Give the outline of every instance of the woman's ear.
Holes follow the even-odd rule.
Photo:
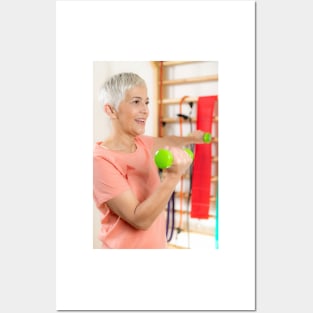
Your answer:
[[[115,119],[116,117],[116,112],[114,108],[110,105],[109,104],[105,104],[104,106],[104,110],[107,115],[112,119]]]

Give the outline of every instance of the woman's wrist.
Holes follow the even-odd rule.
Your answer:
[[[162,181],[172,185],[172,184],[176,185],[179,181],[181,177],[181,175],[175,172],[173,172],[169,170],[164,170],[163,173],[163,179]]]
[[[205,133],[203,131],[197,130],[189,134],[189,136],[191,143],[196,144],[200,144],[205,142],[204,139],[204,137]]]

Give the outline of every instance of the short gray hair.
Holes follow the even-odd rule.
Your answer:
[[[126,91],[135,87],[136,86],[146,86],[145,80],[138,75],[134,73],[128,72],[123,72],[125,73],[120,73],[113,76],[106,80],[104,84],[100,90],[99,97],[99,101],[102,108],[104,104],[109,104],[116,108],[117,108],[120,102],[124,99]]]

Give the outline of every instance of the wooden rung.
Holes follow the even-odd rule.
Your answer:
[[[180,122],[180,118],[162,118],[162,122],[169,123],[178,123]],[[188,122],[189,124],[189,120],[182,119],[182,120],[184,123]],[[196,119],[194,118],[192,118],[192,122],[196,122]]]
[[[167,243],[167,248],[170,249],[191,249],[189,248],[184,246],[180,246],[172,243]]]
[[[178,79],[172,80],[168,80],[162,81],[162,85],[164,86],[171,85],[182,84],[197,83],[202,82],[217,81],[218,79],[218,75],[209,75],[207,76],[195,77]],[[161,84],[161,82],[158,83]]]
[[[174,98],[170,99],[166,99],[158,100],[158,104],[166,105],[175,104],[180,104],[181,100],[182,99],[177,98]],[[199,98],[200,97],[186,97],[182,103],[187,103],[192,102],[197,103]]]
[[[217,182],[218,180],[218,176],[212,176],[211,178],[211,182]],[[184,176],[183,174],[183,178],[187,179],[191,177],[190,176],[187,172]],[[217,162],[217,157],[212,157],[212,161],[213,162]],[[214,159],[216,159],[216,161],[213,160]]]
[[[171,104],[179,104],[181,100],[182,99],[163,99],[161,102],[159,99],[159,104],[166,104],[164,105]],[[196,102],[198,101],[198,98],[194,97],[187,97],[189,98],[185,98],[185,101],[184,99],[183,103]]]
[[[189,64],[199,62],[201,61],[163,61],[163,66],[172,66],[185,64]]]
[[[196,230],[197,229],[189,230],[190,235],[191,234],[199,234],[207,236],[214,236],[215,234],[215,228],[213,229],[207,229],[206,231]],[[187,228],[186,230],[184,229],[181,231],[186,232],[187,232]],[[210,219],[210,216],[209,217]]]
[[[212,176],[211,181],[212,182],[217,182],[218,181],[218,177],[216,176]]]
[[[184,198],[186,198],[187,199],[189,195],[189,194],[188,192],[184,192],[182,193],[183,197]],[[214,196],[210,196],[210,202],[214,202],[216,201],[216,197]],[[175,196],[178,197],[180,197],[180,192],[175,192]]]
[[[217,156],[213,156],[212,158],[212,162],[218,162],[218,157]]]
[[[178,213],[182,213],[183,215],[190,214],[190,211],[187,212],[186,210],[180,211],[179,209],[175,209],[174,212],[178,214]],[[209,214],[208,220],[209,219],[216,218],[216,216],[214,215]]]
[[[178,123],[180,122],[180,118],[162,118],[162,120],[160,121],[167,123]],[[213,118],[213,122],[218,122],[218,116],[214,116]],[[189,120],[187,119],[182,119],[183,123],[189,123]],[[195,123],[197,121],[196,118],[192,118],[192,122]]]

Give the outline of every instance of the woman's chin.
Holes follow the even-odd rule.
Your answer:
[[[139,130],[138,135],[143,135],[145,133],[145,129],[144,129],[140,131]]]
[[[137,127],[136,130],[137,135],[143,135],[145,132],[145,126],[139,126],[141,127]]]

